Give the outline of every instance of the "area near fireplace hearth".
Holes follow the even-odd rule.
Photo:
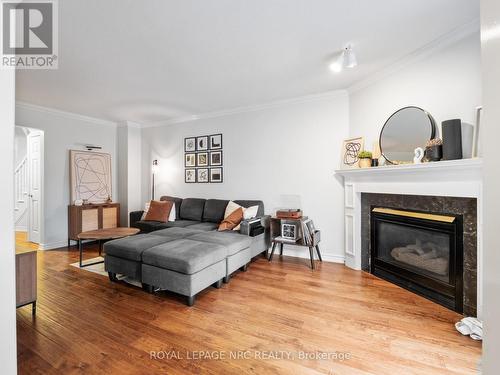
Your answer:
[[[372,273],[465,315],[481,316],[482,298],[482,159],[478,158],[413,165],[389,166],[365,169],[339,170],[334,173],[345,189],[344,203],[345,262],[348,267]],[[419,219],[405,212],[423,214]],[[398,211],[406,218],[398,220]]]

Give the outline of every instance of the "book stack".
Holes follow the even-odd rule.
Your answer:
[[[313,221],[310,219],[303,221],[302,224],[303,240],[306,245],[311,246],[314,244],[314,234],[316,230]]]

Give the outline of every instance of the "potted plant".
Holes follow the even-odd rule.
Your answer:
[[[367,168],[371,167],[372,161],[372,153],[368,151],[361,151],[358,155],[359,162],[358,163],[359,167],[362,168]]]
[[[439,138],[435,138],[430,140],[429,140],[426,145],[425,153],[425,157],[427,161],[440,161],[442,158],[443,153],[442,151],[442,147],[443,141]]]

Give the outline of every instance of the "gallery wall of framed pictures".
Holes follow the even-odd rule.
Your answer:
[[[184,160],[185,172],[185,183],[223,183],[223,151],[222,134],[209,135],[194,137],[189,137],[184,139],[184,148],[185,156]]]

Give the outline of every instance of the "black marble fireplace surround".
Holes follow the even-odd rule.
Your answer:
[[[477,200],[472,198],[444,197],[388,194],[361,193],[361,212],[362,220],[361,224],[362,244],[362,270],[370,272],[369,260],[371,256],[371,245],[370,241],[371,237],[370,229],[371,213],[372,209],[376,207],[381,207],[405,210],[413,210],[422,212],[438,214],[461,215],[463,224],[463,313],[467,316],[476,316],[477,308]]]

